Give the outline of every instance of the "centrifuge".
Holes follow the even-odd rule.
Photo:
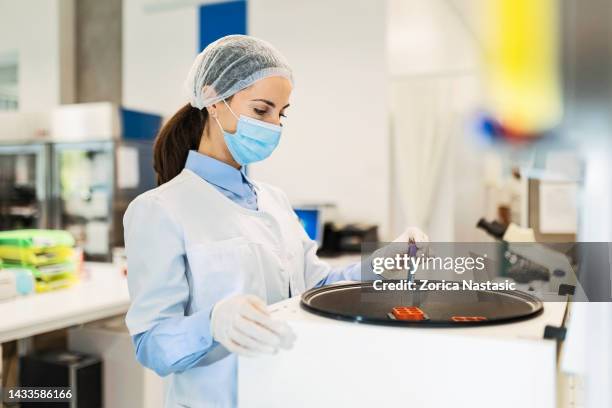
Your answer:
[[[554,334],[562,333],[567,305],[566,298],[544,303],[534,296],[521,291],[469,291],[425,290],[375,291],[372,282],[339,284],[313,289],[299,296],[275,304],[270,307],[273,317],[287,322],[296,333],[297,339],[293,349],[270,356],[239,358],[238,398],[240,407],[420,407],[461,407],[556,408],[556,383],[558,342]]]

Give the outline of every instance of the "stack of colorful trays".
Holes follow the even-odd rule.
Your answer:
[[[35,278],[35,292],[42,292],[70,286],[78,281],[77,266],[75,259],[74,247],[75,241],[71,234],[66,231],[58,230],[39,230],[30,229],[26,230],[20,230],[0,232],[0,257],[3,261],[5,268],[29,270]]]

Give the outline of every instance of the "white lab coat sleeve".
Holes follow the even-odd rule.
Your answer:
[[[189,299],[189,287],[185,272],[186,266],[182,229],[163,206],[158,197],[144,193],[129,205],[124,217],[124,232],[127,260],[128,282],[131,304],[126,317],[126,322],[130,333],[134,335],[148,330],[160,322],[173,317],[184,316]]]
[[[307,233],[302,229],[303,233],[302,240],[304,251],[304,280],[306,289],[310,289],[321,284],[321,282],[325,281],[332,270],[332,267],[326,262],[320,259],[316,254],[317,248],[317,243],[308,237]],[[296,222],[299,222],[296,215]]]

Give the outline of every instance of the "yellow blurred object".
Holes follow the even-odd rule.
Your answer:
[[[36,279],[44,281],[50,281],[64,276],[71,275],[77,275],[77,270],[75,262],[66,262],[51,265],[37,266],[22,266],[22,268],[29,269],[30,271]]]
[[[63,288],[66,288],[71,286],[78,282],[79,280],[78,276],[74,274],[68,274],[66,275],[58,276],[57,278],[45,281],[41,280],[36,280],[35,285],[35,290],[37,293],[41,293]]]
[[[561,93],[559,82],[558,43],[558,0],[492,0],[484,2],[487,10],[484,20],[485,25],[486,69],[488,79],[490,103],[489,107],[494,117],[506,127],[525,135],[535,134],[552,128],[560,122],[562,111]]]
[[[5,267],[28,274],[35,278],[34,287],[35,292],[46,292],[52,290],[71,286],[79,280],[77,272],[82,260],[79,251],[74,248],[74,239],[69,232],[61,230],[48,230],[24,229],[22,230],[4,231],[0,232],[0,257],[3,261]]]
[[[66,262],[74,260],[74,252],[73,248],[64,246],[50,247],[35,247],[27,248],[15,246],[0,246],[0,258],[8,262],[14,263],[27,264],[37,266],[47,265]]]

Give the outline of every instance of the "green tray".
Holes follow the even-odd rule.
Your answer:
[[[16,230],[0,232],[0,246],[16,246],[24,248],[42,248],[62,246],[74,246],[75,242],[74,238],[69,232],[62,230],[28,229],[21,230]]]

